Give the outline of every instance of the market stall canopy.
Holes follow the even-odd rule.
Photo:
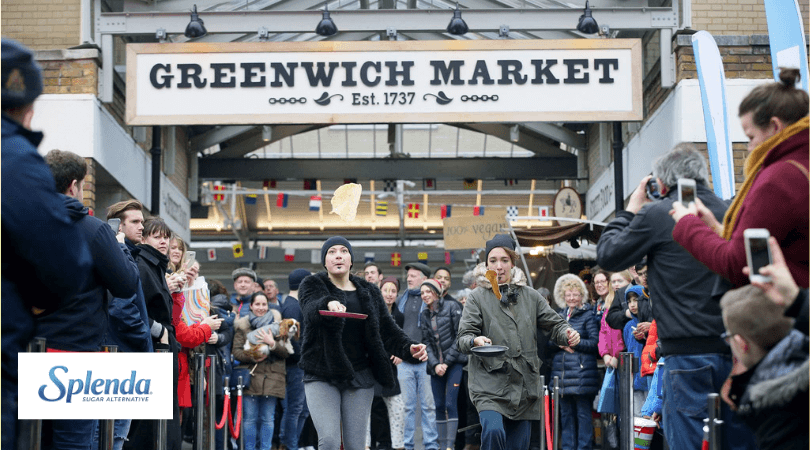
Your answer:
[[[552,246],[559,243],[569,241],[573,239],[583,238],[593,243],[597,243],[605,226],[604,224],[586,223],[576,223],[567,225],[535,228],[527,229],[522,227],[514,229],[519,245],[523,247]]]

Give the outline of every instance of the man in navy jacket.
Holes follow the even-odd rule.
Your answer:
[[[44,313],[37,318],[37,335],[45,337],[48,349],[77,352],[94,352],[100,350],[107,327],[107,290],[117,297],[128,297],[136,294],[139,281],[139,274],[134,260],[124,243],[123,232],[116,235],[106,223],[90,215],[88,208],[83,205],[83,185],[87,172],[87,165],[82,157],[68,151],[52,150],[45,157],[69,215],[87,241],[93,259],[92,274],[80,291],[53,311]],[[44,428],[51,427],[53,434],[54,448],[70,448],[74,445],[84,445],[91,440],[96,422],[92,420],[55,420],[42,422]]]
[[[55,188],[51,173],[36,149],[43,137],[42,133],[30,130],[34,100],[42,91],[41,72],[30,51],[15,41],[2,39],[2,76],[0,82],[2,89],[2,224],[2,386],[2,449],[16,447],[18,355],[35,335],[34,315],[54,309],[65,299],[77,293],[90,275],[91,257],[84,237],[71,221]]]

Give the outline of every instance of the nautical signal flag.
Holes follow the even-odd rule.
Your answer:
[[[388,179],[389,180],[384,180],[384,188],[383,190],[387,192],[392,192],[396,191],[396,180]]]
[[[276,206],[280,208],[287,208],[288,204],[288,194],[280,193],[277,196]]]
[[[436,190],[436,180],[434,179],[423,179],[423,190]]]
[[[217,257],[216,253],[216,249],[209,249],[207,253],[208,253],[208,260],[211,261],[216,261]]]
[[[444,218],[451,217],[452,213],[452,205],[442,205],[440,209],[441,211],[441,218],[444,219]]]
[[[243,247],[241,243],[237,243],[232,246],[233,253],[233,257],[236,258],[240,258],[244,256]]]
[[[347,178],[343,180],[343,184],[355,184],[357,183],[357,179],[355,178]]]
[[[485,207],[483,206],[475,206],[473,210],[473,215],[476,216],[483,216],[485,211]]]
[[[259,246],[258,257],[260,259],[266,259],[267,255],[267,246],[262,246]]]
[[[287,262],[294,262],[295,256],[295,249],[285,249],[284,260]]]
[[[518,207],[516,206],[511,206],[507,207],[507,217],[510,218],[514,218],[518,216]]]
[[[416,203],[410,203],[408,206],[408,217],[411,218],[418,218],[419,216],[420,208],[420,204]]]
[[[270,188],[275,189],[276,187],[276,180],[274,179],[270,179],[268,180],[264,180],[263,183],[263,188]]]
[[[374,262],[375,258],[375,253],[371,252],[366,252],[364,255],[364,263],[367,263]]]
[[[417,259],[421,262],[427,263],[428,261],[428,253],[426,252],[418,252],[417,257]]]
[[[386,201],[377,201],[376,204],[376,215],[379,216],[387,216],[388,208],[388,202]]]
[[[255,205],[257,202],[257,195],[255,194],[247,194],[245,198],[245,204],[248,205]]]
[[[318,211],[321,209],[322,205],[322,197],[320,196],[311,196],[310,199],[309,206],[309,210],[312,211]]]
[[[477,187],[477,183],[476,179],[470,178],[465,178],[463,181],[463,188],[466,189],[476,189]]]
[[[444,261],[446,265],[454,264],[455,260],[454,253],[452,252],[446,252],[448,251],[444,252]]]
[[[214,192],[213,199],[216,201],[224,201],[224,197],[225,197],[224,193],[216,193],[222,191],[226,190],[224,185],[215,184],[213,187]]]
[[[539,206],[538,209],[538,213],[540,217],[550,217],[549,208],[548,206]]]
[[[315,190],[317,187],[317,180],[315,179],[306,179],[304,180],[303,189],[306,190]]]
[[[504,179],[504,185],[507,186],[517,185],[518,184],[518,180],[516,179]]]
[[[401,254],[399,253],[392,253],[391,256],[391,265],[397,267],[401,266]]]

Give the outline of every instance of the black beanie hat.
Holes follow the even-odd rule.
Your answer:
[[[305,278],[311,274],[311,272],[305,269],[296,269],[289,274],[288,279],[289,288],[291,291],[298,290],[300,284],[303,280]]]
[[[486,242],[486,245],[484,261],[487,262],[489,253],[494,249],[498,247],[502,247],[514,251],[515,247],[514,241],[508,235],[504,234],[497,234],[490,240]]]
[[[326,240],[322,247],[321,254],[321,262],[324,267],[325,265],[325,259],[328,249],[336,245],[341,245],[345,246],[348,250],[351,256],[352,263],[354,259],[353,251],[352,247],[348,240],[341,236],[333,236]]]

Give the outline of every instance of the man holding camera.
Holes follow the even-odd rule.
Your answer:
[[[134,260],[124,244],[124,233],[114,233],[106,223],[90,215],[88,208],[82,204],[84,179],[87,173],[87,166],[84,158],[68,151],[52,150],[44,157],[54,176],[57,191],[62,193],[62,199],[70,217],[88,243],[93,262],[92,271],[93,275],[78,294],[63,302],[57,310],[37,316],[37,335],[45,337],[48,350],[79,352],[91,352],[100,351],[107,325],[107,290],[117,297],[130,297],[136,293],[139,281],[139,273]],[[56,420],[43,422],[43,427],[52,427],[53,448],[80,448],[92,439],[95,421],[89,420]]]
[[[653,315],[657,322],[661,351],[665,356],[663,414],[665,436],[669,447],[677,449],[700,448],[702,441],[702,419],[708,417],[706,397],[710,393],[719,392],[732,367],[730,350],[720,337],[724,330],[719,304],[711,296],[717,277],[672,239],[673,222],[669,215],[672,203],[677,200],[678,179],[693,179],[696,184],[697,196],[721,221],[727,205],[708,188],[708,171],[705,159],[692,144],[682,143],[656,160],[652,169],[659,188],[659,200],[647,199],[646,186],[652,176],[646,176],[632,194],[625,211],[617,211],[615,219],[607,225],[597,245],[598,264],[606,270],[623,270],[647,256],[648,283],[653,300]],[[742,423],[732,417],[729,409],[724,404],[722,414],[724,435],[722,441],[725,449],[752,448],[753,439]]]

